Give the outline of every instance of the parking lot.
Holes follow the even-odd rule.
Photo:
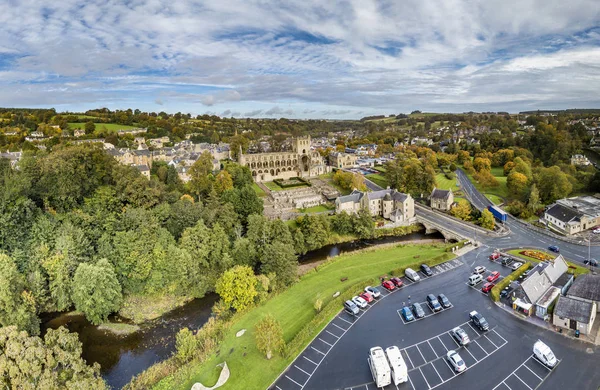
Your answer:
[[[565,339],[560,335],[524,322],[498,308],[485,296],[463,284],[476,265],[483,265],[491,271],[498,270],[507,276],[509,269],[489,261],[488,257],[491,252],[488,248],[487,253],[474,251],[456,261],[432,268],[436,276],[414,283],[404,279],[405,286],[390,293],[379,288],[385,296],[370,304],[354,318],[346,313],[340,313],[295,360],[271,388],[282,390],[307,389],[376,389],[367,361],[368,350],[376,345],[385,348],[394,345],[399,347],[408,369],[409,382],[403,384],[387,386],[386,389],[494,389],[535,389],[596,388],[600,380],[600,373],[596,368],[595,359],[590,359],[588,345]],[[434,316],[430,310],[427,319],[417,321],[419,326],[406,326],[398,320],[398,312],[411,296],[412,302],[423,302],[428,293],[436,295],[444,293],[453,305]],[[561,361],[560,366],[551,371],[547,370],[531,357],[533,345],[537,339],[542,339],[550,346]],[[467,370],[459,374],[454,373],[445,357],[448,350],[456,350],[466,363]],[[486,317],[491,329],[484,333],[470,323],[468,313],[475,309]],[[461,326],[471,340],[467,347],[460,347],[449,332],[456,326]]]
[[[441,314],[453,308],[452,304],[447,308],[443,308],[437,312],[433,310],[427,302],[419,302],[421,306],[425,312],[425,316],[421,318],[415,318],[411,321],[406,321],[401,313],[401,309],[398,309],[397,312],[403,324],[407,325],[419,322],[419,321],[427,319],[429,317],[439,314]],[[412,303],[407,302],[409,308]],[[407,305],[403,305],[403,307],[405,306]]]

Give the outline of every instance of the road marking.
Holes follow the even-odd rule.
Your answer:
[[[474,357],[468,349],[469,348],[465,348],[465,350],[476,362],[480,361],[478,359]]]
[[[539,379],[541,380],[539,381],[543,381],[544,380],[540,377],[532,370],[525,364],[524,367],[526,368]]]
[[[481,347],[479,343],[475,340],[472,341],[486,354],[486,356],[490,354],[486,351],[486,350]]]
[[[286,374],[285,377],[289,379],[291,381],[297,385],[301,388],[304,386],[301,385],[297,382],[288,376]]]
[[[407,351],[405,349],[404,351],[408,359],[411,364],[412,367],[415,368],[415,366],[410,358],[410,357]]]
[[[299,367],[295,365],[293,366],[296,368],[307,375],[311,376],[309,375],[312,375]]]
[[[276,389],[281,390],[283,390],[278,386],[276,386]]]
[[[331,332],[327,330],[325,331],[334,337],[336,337],[336,339],[337,339],[341,338]]]
[[[478,332],[474,326],[472,325],[470,321],[469,320],[468,324],[478,335]]]
[[[430,387],[429,383],[426,378],[421,369],[420,367],[419,370],[425,381],[428,387],[431,389],[431,385]]]
[[[447,352],[448,350],[448,349],[443,342],[439,336],[437,336],[438,339],[442,345],[445,349]]]
[[[530,386],[517,375],[514,372],[513,375],[515,377],[525,385],[528,389],[533,390]]]
[[[427,360],[427,359],[424,358],[424,356],[418,346],[417,344],[415,347],[419,352],[425,363],[429,362]]]
[[[491,341],[492,340],[488,338],[487,335],[483,335],[489,342],[497,348],[498,348],[496,344],[495,343]]]
[[[319,337],[318,339],[324,343],[330,346],[331,348],[333,345],[327,342]]]
[[[442,382],[443,380],[443,379],[437,370],[434,364],[431,364],[431,365],[436,373],[440,379]]]
[[[318,364],[313,361],[305,356],[303,356],[303,358],[315,365],[318,366]]]
[[[345,332],[346,332],[346,329],[343,328],[339,326],[332,321],[331,324],[335,326]]]
[[[337,318],[349,324],[352,324],[352,322],[348,321],[343,318],[338,316]]]
[[[311,346],[312,349],[321,354],[325,356],[326,354]]]

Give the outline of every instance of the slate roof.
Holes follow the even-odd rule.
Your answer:
[[[351,194],[343,196],[338,197],[337,200],[339,203],[354,202],[359,202],[363,195],[364,195],[362,192],[354,190]]]
[[[431,198],[446,200],[450,195],[450,190],[443,190],[435,188],[434,188],[433,192],[432,190]]]
[[[600,301],[600,275],[591,275],[587,274],[585,275],[581,275],[577,277],[568,291],[567,296],[572,297],[577,297],[590,300],[596,301]]]
[[[554,310],[554,314],[560,317],[574,320],[580,323],[588,324],[591,318],[593,307],[592,303],[570,298],[568,297],[560,296]]]
[[[555,204],[546,210],[546,215],[547,214],[565,223],[575,220],[577,220],[582,217],[582,213],[580,213],[572,209],[567,207],[560,204]]]

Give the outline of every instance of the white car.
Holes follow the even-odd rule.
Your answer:
[[[366,300],[358,296],[354,296],[352,299],[352,300],[359,308],[363,308],[367,307],[367,303],[368,304]]]
[[[592,231],[594,234],[600,234],[600,228],[597,228]]]
[[[509,265],[509,268],[513,269],[511,270],[516,270],[524,264],[521,262],[513,262],[513,263]]]
[[[558,362],[555,356],[549,347],[539,339],[534,345],[533,350],[534,356],[542,363],[550,368],[552,368],[556,366]]]
[[[486,267],[482,266],[478,266],[474,268],[473,273],[476,274],[481,274],[485,272],[486,271]]]
[[[378,289],[370,286],[366,286],[368,287],[365,287],[364,291],[369,293],[376,299],[380,297],[380,293]]]
[[[450,332],[451,334],[455,339],[459,345],[464,346],[468,344],[469,344],[470,340],[467,334],[463,329],[459,327],[454,327]]]
[[[456,372],[462,372],[466,369],[466,365],[464,361],[456,351],[452,350],[448,351],[446,357],[448,361],[452,367]]]

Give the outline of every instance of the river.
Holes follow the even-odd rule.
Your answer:
[[[109,332],[100,330],[81,315],[70,315],[63,313],[48,314],[43,317],[42,334],[49,328],[55,329],[64,325],[72,332],[77,332],[83,347],[83,358],[90,364],[96,362],[100,364],[102,376],[113,389],[120,389],[135,376],[157,362],[168,358],[175,350],[175,334],[184,327],[195,330],[199,329],[210,317],[212,307],[217,298],[217,294],[210,294],[203,298],[194,300],[179,308],[148,324],[143,325],[141,330],[128,336],[117,336]],[[422,231],[399,237],[387,237],[376,240],[366,240],[329,245],[301,256],[298,261],[303,264],[317,262],[345,253],[355,251],[366,247],[399,242],[444,238],[439,232],[427,236]],[[119,321],[119,318],[111,317],[110,321]]]

